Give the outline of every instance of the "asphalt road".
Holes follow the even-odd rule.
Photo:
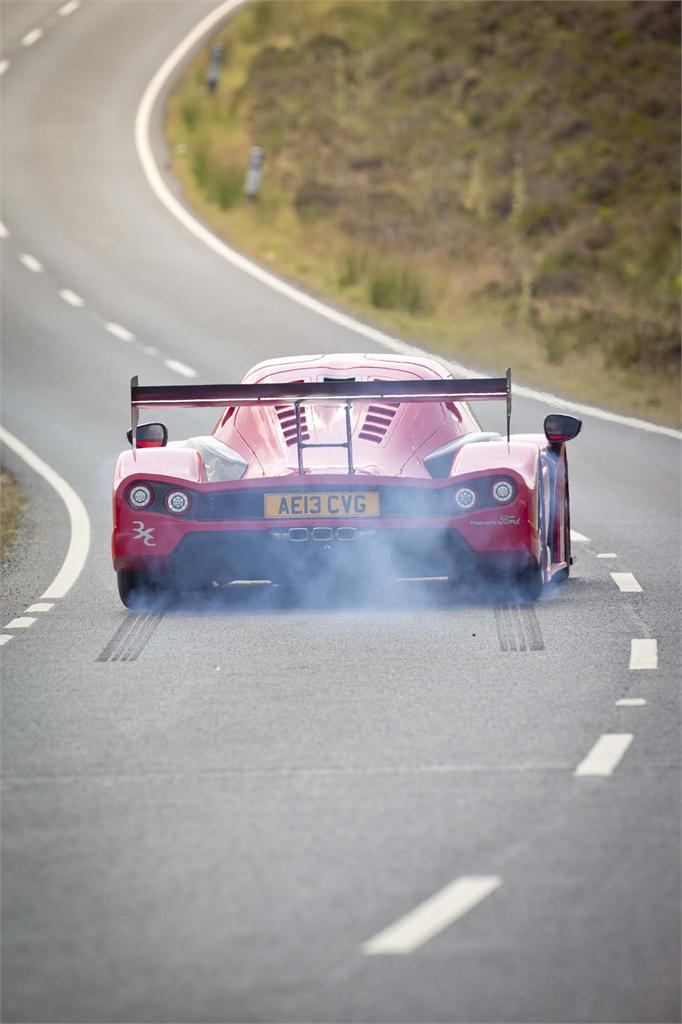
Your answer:
[[[368,350],[367,342],[234,269],[179,225],[150,191],[135,150],[132,125],[145,86],[172,48],[213,5],[200,2],[89,2],[60,15],[58,3],[0,3],[2,76],[2,424],[67,481],[85,503],[93,532],[89,557],[74,587],[48,610],[29,613],[62,564],[71,535],[66,509],[52,488],[9,448],[3,457],[29,493],[29,522],[4,579],[3,706],[2,1004],[4,1021],[594,1021],[671,1022],[680,1020],[680,440],[590,416],[571,450],[573,525],[581,533],[574,576],[532,608],[500,609],[492,596],[447,597],[437,585],[411,584],[343,601],[331,596],[294,606],[268,591],[242,588],[203,606],[133,616],[119,604],[109,554],[111,471],[128,425],[127,380],[136,371],[145,384],[183,381],[166,361],[195,369],[198,381],[235,380],[255,360],[295,352]],[[446,917],[427,940],[410,918],[411,952],[363,945],[436,894]],[[625,737],[601,776],[573,774],[605,734]],[[444,887],[482,876],[490,891],[457,910]],[[549,407],[540,400],[517,398],[514,427],[537,430]],[[196,411],[170,421],[176,434],[210,428],[213,415]],[[642,590],[623,593],[610,573],[632,573]],[[642,650],[656,668],[631,669]],[[485,424],[498,424],[499,409],[484,408]],[[19,616],[36,619],[28,628],[8,624]]]

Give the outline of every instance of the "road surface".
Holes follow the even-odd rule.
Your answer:
[[[396,586],[389,595],[288,605],[268,591],[240,588],[201,607],[132,615],[118,601],[109,553],[111,472],[128,424],[128,379],[137,372],[143,382],[236,381],[252,362],[277,355],[381,348],[229,264],[177,221],[152,192],[140,163],[132,129],[144,89],[172,50],[214,5],[202,2],[16,2],[1,3],[2,187],[2,427],[42,461],[83,505],[92,536],[84,567],[65,594],[44,600],[72,541],[67,504],[13,442],[3,455],[30,497],[27,527],[5,577],[3,639],[2,996],[5,1021],[594,1021],[671,1022],[680,1020],[679,438],[589,415],[570,451],[576,562],[573,578],[531,608],[501,608],[493,600],[449,598],[434,584]],[[528,396],[514,402],[514,428],[537,431],[551,405]],[[211,429],[212,412],[169,417],[174,436]],[[152,144],[165,176],[158,106],[152,118]],[[82,518],[70,566],[77,573],[84,548]],[[484,407],[484,423],[497,427],[500,409]]]

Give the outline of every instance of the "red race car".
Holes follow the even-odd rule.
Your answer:
[[[120,596],[126,606],[146,592],[172,593],[244,580],[267,580],[278,583],[363,574],[372,577],[446,577],[455,580],[497,576],[513,583],[526,598],[535,599],[549,580],[568,576],[570,565],[569,491],[565,442],[579,433],[581,421],[566,415],[549,415],[542,434],[509,435],[511,404],[510,371],[502,378],[454,379],[437,360],[418,356],[345,354],[277,359],[257,364],[238,385],[140,386],[136,377],[131,382],[131,449],[119,455],[114,478],[112,548]],[[212,434],[169,443],[163,423],[138,424],[140,408],[222,407]],[[467,403],[490,400],[506,402],[506,434],[483,432]]]

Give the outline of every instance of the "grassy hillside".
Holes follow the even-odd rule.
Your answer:
[[[17,531],[25,501],[25,496],[9,472],[0,467],[0,568],[4,567],[16,538]]]
[[[244,9],[212,40],[225,46],[224,72],[213,96],[206,87],[209,46],[193,61],[169,102],[167,123],[174,167],[192,204],[231,243],[388,328],[485,369],[513,365],[516,378],[668,422],[679,420],[680,309],[679,194],[679,5],[675,2],[383,2],[264,1]],[[267,153],[262,191],[255,203],[242,198],[249,146],[261,145]]]

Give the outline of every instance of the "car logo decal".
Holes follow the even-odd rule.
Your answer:
[[[506,515],[502,515],[496,520],[491,519],[485,520],[471,520],[469,525],[476,526],[490,526],[513,525],[519,525],[520,521],[520,517],[516,517],[508,514]]]
[[[145,529],[143,521],[133,521],[133,526],[136,531],[133,536],[133,540],[142,540],[145,546],[156,546],[156,542],[153,539],[154,527],[147,528]]]

